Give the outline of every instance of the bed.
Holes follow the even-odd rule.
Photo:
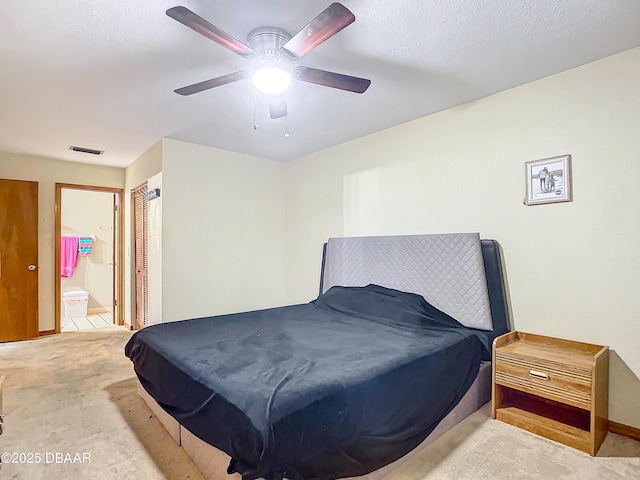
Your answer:
[[[142,396],[207,478],[221,478],[238,473],[245,479],[323,479],[385,474],[418,447],[429,443],[490,399],[490,351],[493,338],[510,330],[499,246],[494,240],[480,240],[478,233],[330,239],[324,247],[319,297],[306,304],[168,323],[149,327],[134,334],[124,350],[134,365]]]

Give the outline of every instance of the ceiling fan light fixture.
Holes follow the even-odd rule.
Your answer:
[[[261,92],[270,95],[277,95],[287,90],[291,82],[291,75],[282,69],[273,67],[268,67],[257,70],[251,77],[253,85]]]

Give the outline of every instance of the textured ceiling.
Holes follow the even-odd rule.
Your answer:
[[[250,62],[167,17],[165,10],[181,4],[245,43],[248,32],[259,26],[277,26],[294,34],[332,2],[328,1],[270,0],[196,0],[179,3],[162,0],[3,0],[0,4],[0,150],[33,154],[82,162],[126,166],[160,138],[167,137],[278,160],[287,160],[572,68],[640,45],[640,0],[343,0],[343,4],[354,13],[357,21],[299,60],[298,64],[372,79],[372,86],[362,95],[295,81],[289,92],[289,138],[284,138],[285,119],[271,120],[264,99],[258,98],[256,117],[258,129],[253,128],[254,96],[250,81],[241,81],[186,97],[172,93],[176,88],[250,67]],[[68,151],[70,144],[105,150],[99,157]]]

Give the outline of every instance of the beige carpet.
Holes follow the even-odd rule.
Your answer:
[[[123,348],[131,333],[114,327],[89,331],[66,333],[25,342],[0,344],[0,374],[7,376],[4,395],[5,430],[0,439],[0,453],[21,453],[23,461],[32,453],[31,461],[37,462],[36,453],[41,457],[38,464],[2,464],[0,479],[198,479],[202,477],[181,449],[174,443],[137,394],[131,364],[123,353]],[[610,433],[596,458],[489,418],[489,408],[485,407],[421,452],[408,460],[392,475],[393,479],[458,480],[566,479],[585,480],[640,479],[640,443]]]

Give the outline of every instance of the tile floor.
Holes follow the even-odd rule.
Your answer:
[[[108,327],[113,327],[113,317],[112,313],[100,313],[98,314],[93,314],[86,317],[70,318],[62,317],[61,332],[66,332]]]

